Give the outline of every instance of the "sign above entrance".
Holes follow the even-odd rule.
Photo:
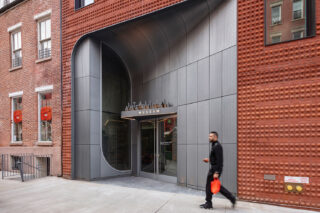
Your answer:
[[[164,101],[160,104],[141,104],[141,101],[137,106],[134,101],[132,105],[128,104],[128,105],[125,110],[121,112],[121,118],[124,119],[131,119],[129,120],[141,119],[145,117],[149,117],[147,118],[154,117],[164,115],[176,114],[177,112],[177,107],[169,107]]]
[[[140,100],[139,104],[136,104],[136,102],[132,102],[131,105],[129,102],[125,109],[125,111],[141,110],[144,109],[152,109],[165,108],[170,107],[169,104],[167,104],[165,100],[161,103],[154,103],[150,102],[148,103],[145,101],[144,105]]]

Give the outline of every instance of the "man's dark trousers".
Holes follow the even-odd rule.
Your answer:
[[[212,203],[212,198],[211,185],[211,181],[213,181],[213,174],[209,171],[207,176],[206,189],[206,201],[210,203]],[[231,193],[225,188],[221,185],[220,189],[220,193],[224,196],[229,200],[232,202],[234,202],[234,198],[235,199]],[[220,178],[220,175],[219,176]]]

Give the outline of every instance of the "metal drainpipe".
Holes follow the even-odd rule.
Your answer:
[[[61,120],[61,125],[60,129],[61,139],[61,145],[60,143],[61,149],[61,176],[63,176],[63,125],[63,88],[63,83],[62,76],[63,78],[62,72],[63,68],[62,63],[63,62],[62,57],[63,57],[62,52],[62,0],[60,0],[60,97],[61,101],[60,105],[61,109],[61,116],[60,114]]]

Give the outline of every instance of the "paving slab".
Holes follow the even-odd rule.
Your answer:
[[[92,213],[90,212],[105,213],[166,213],[171,212],[180,213],[199,213],[203,212],[226,213],[310,213],[314,211],[311,211],[268,205],[239,201],[235,209],[232,209],[229,201],[218,196],[213,197],[214,210],[208,210],[200,209],[198,206],[204,202],[204,192],[169,183],[160,182],[155,180],[139,177],[129,177],[121,177],[109,179],[88,182],[88,181],[71,180],[55,177],[49,177],[23,182],[15,180],[0,180],[0,213],[14,213],[18,212],[29,213],[58,213],[63,212]]]

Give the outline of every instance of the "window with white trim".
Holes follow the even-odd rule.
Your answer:
[[[12,97],[12,111],[11,115],[12,127],[12,142],[15,142],[22,141],[22,97]]]
[[[278,35],[272,35],[271,37],[272,43],[277,43],[281,42],[281,34],[276,34]]]
[[[16,0],[0,0],[0,10],[3,6],[4,7],[11,3],[15,1]]]
[[[299,19],[303,18],[303,1],[301,0],[293,0],[293,20]]]
[[[292,39],[300,39],[304,37],[304,30],[299,30],[301,31],[293,31],[292,34]]]
[[[47,58],[51,57],[51,21],[50,17],[46,17],[48,18],[40,20],[38,22],[38,58],[41,59]]]
[[[52,98],[52,94],[53,93],[49,92],[38,93],[39,101],[38,113],[39,127],[39,141],[52,141],[52,127],[51,129],[52,123],[52,108],[51,104]]]
[[[276,5],[278,6],[273,6],[271,9],[272,25],[276,25],[281,23],[281,5]]]
[[[94,3],[94,0],[75,0],[75,8],[78,9]]]
[[[22,65],[22,56],[21,39],[21,32],[20,30],[16,30],[18,31],[11,32],[11,46],[12,64],[12,68],[18,67]]]

